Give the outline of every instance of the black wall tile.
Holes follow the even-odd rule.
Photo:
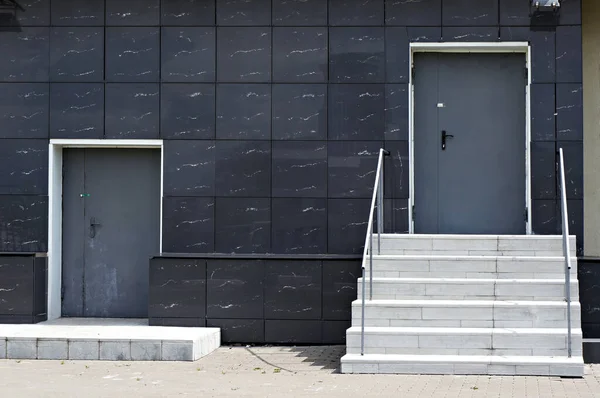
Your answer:
[[[385,32],[383,27],[348,27],[346,28],[330,28],[329,33],[329,74],[330,82],[339,82],[366,83],[383,82],[385,78]]]
[[[323,260],[323,319],[330,320],[351,320],[351,302],[357,299],[357,279],[361,277],[361,261],[329,261]]]
[[[373,25],[379,26],[384,24],[384,3],[379,0],[329,0],[329,23],[333,26],[351,26],[356,25],[358,26]]]
[[[275,141],[272,147],[272,197],[327,197],[327,142],[322,141],[316,142],[297,142],[289,141],[279,142]]]
[[[103,137],[104,133],[104,85],[100,83],[55,83],[50,85],[50,138],[85,138],[98,139]]]
[[[322,343],[332,345],[344,345],[346,342],[346,332],[351,326],[351,321],[323,321],[322,325],[323,327],[323,339]],[[329,365],[332,367],[337,367],[337,360],[331,359],[332,363]]]
[[[441,20],[442,0],[423,0],[419,1],[385,1],[386,25],[407,26],[441,26]]]
[[[106,65],[106,78],[109,81],[122,82],[149,82],[158,81],[160,70],[159,66],[160,50],[160,41],[159,28],[145,27],[114,27],[110,28],[106,28],[106,53],[105,57]]]
[[[581,18],[582,8],[581,6],[582,0],[563,0],[559,3],[561,3],[559,23],[561,25],[581,25]]]
[[[214,196],[215,190],[215,145],[214,141],[183,140],[167,140],[164,144],[164,196]]]
[[[451,26],[442,28],[442,40],[448,42],[454,42],[458,41],[463,42],[467,42],[471,41],[478,42],[498,41],[499,31],[497,26],[486,27],[475,27],[471,26],[467,27],[462,27]]]
[[[498,0],[480,0],[476,2],[469,0],[444,0],[442,3],[442,25],[447,26],[489,26],[498,24]]]
[[[322,340],[322,322],[315,320],[265,320],[265,340],[272,343],[297,344],[321,344]]]
[[[556,134],[557,140],[568,140],[579,141],[583,140],[583,89],[581,84],[556,84],[556,109],[557,117],[556,126],[557,132]]]
[[[441,27],[408,27],[407,29],[408,37],[410,42],[436,42],[441,41],[442,33]]]
[[[560,234],[560,215],[556,200],[552,199],[550,200],[532,200],[532,229],[535,234],[546,235],[555,235]]]
[[[575,199],[573,200],[568,200],[567,202],[569,218],[569,235],[576,235],[576,240],[577,256],[583,256],[583,233],[584,217],[583,210],[583,200],[579,199]]]
[[[105,88],[105,138],[141,139],[144,138],[149,139],[158,138],[159,122],[159,85],[150,83],[141,83],[133,84],[123,83],[121,84],[107,84]]]
[[[263,27],[223,27],[218,29],[217,34],[217,76],[219,81],[224,82],[268,82],[271,78],[271,29]]]
[[[19,0],[18,4],[26,10],[25,12],[19,11],[17,12],[18,26],[48,26],[50,23],[50,2],[46,0]]]
[[[555,111],[555,88],[554,84],[533,84],[531,87],[531,137],[532,141],[555,141],[556,120]]]
[[[123,26],[132,26],[136,25],[149,26],[157,26],[160,22],[160,0],[106,0],[106,24],[110,26],[118,25]]]
[[[216,184],[216,196],[263,197],[269,197],[271,190],[271,143],[267,141],[217,141],[216,146],[217,151]]]
[[[582,58],[582,35],[581,26],[560,26],[556,28],[556,81],[559,83],[581,83],[583,78],[582,75],[583,71]]]
[[[385,29],[386,39],[386,43],[385,47],[386,53],[386,82],[398,82],[407,83],[409,74],[409,38],[407,29],[404,27],[401,28],[393,27]]]
[[[46,140],[18,139],[2,139],[0,147],[0,195],[10,194],[19,195],[29,194],[30,195],[47,195],[48,191],[48,145]]]
[[[48,215],[48,196],[16,195],[0,195],[0,252],[47,252]]]
[[[304,198],[273,198],[272,203],[272,252],[277,253],[295,254],[302,253],[325,253],[327,249],[327,202],[325,198],[320,199]]]
[[[408,233],[409,229],[408,214],[409,203],[408,199],[387,199],[384,205],[385,212],[384,215],[384,219],[391,219],[384,225],[384,232],[399,233]]]
[[[221,343],[265,343],[265,332],[264,328],[265,322],[263,319],[207,319],[207,327],[217,327],[221,329]]]
[[[222,253],[265,253],[270,252],[271,243],[270,239],[271,223],[271,200],[267,198],[217,198],[216,207],[216,251]]]
[[[408,126],[409,120],[408,97],[408,85],[404,84],[388,84],[385,88],[385,127],[384,136],[385,140],[408,140]]]
[[[214,81],[216,76],[215,69],[216,45],[215,28],[211,27],[162,27],[161,40],[161,77],[163,81],[176,82],[201,82]]]
[[[385,141],[385,149],[390,152],[390,156],[386,157],[384,163],[385,197],[402,198],[409,198],[409,176],[410,172],[409,167],[410,163],[409,158],[409,148],[408,141]]]
[[[500,39],[503,41],[529,41],[531,45],[532,83],[554,83],[555,79],[555,67],[556,61],[555,52],[555,32],[552,30],[532,30],[527,27],[502,27],[500,30]]]
[[[100,27],[53,27],[51,31],[50,72],[50,77],[52,81],[70,81],[77,82],[82,81],[87,82],[102,81],[104,78],[104,29]]]
[[[148,309],[150,318],[205,318],[206,300],[206,261],[199,259],[154,258],[150,260],[149,285],[149,302]]]
[[[217,139],[256,140],[269,140],[271,136],[271,89],[269,85],[259,84],[217,84],[217,110],[216,135]]]
[[[22,83],[16,84],[0,83],[0,127],[0,138],[48,138],[49,86],[47,83]]]
[[[365,84],[339,84],[329,86],[328,105],[328,134],[330,140],[383,140],[385,127],[385,85]]]
[[[367,227],[370,207],[370,199],[328,199],[328,252],[334,254],[362,254],[363,250]]]
[[[206,318],[194,318],[182,317],[170,318],[154,317],[150,317],[149,320],[149,326],[162,326],[185,327],[206,327]]]
[[[531,1],[511,0],[499,0],[500,24],[503,26],[528,26],[532,23],[531,12]]]
[[[583,142],[570,142],[560,141],[556,143],[556,150],[563,149],[563,153],[565,166],[566,193],[569,200],[574,199],[583,199],[584,195],[583,174],[584,176],[583,165]]]
[[[554,142],[531,142],[531,187],[533,199],[554,199],[556,196],[556,186],[557,182],[556,177],[556,146]]]
[[[160,96],[161,105],[160,109],[161,137],[165,139],[215,139],[215,86],[211,84],[183,84],[169,83],[162,84]]]
[[[33,300],[34,286],[34,276],[33,257],[26,256],[14,257],[10,257],[0,256],[0,315],[28,315],[32,317],[34,304]]]
[[[264,261],[258,260],[207,260],[207,317],[214,319],[262,319],[264,306],[263,287],[265,272],[265,266]]]
[[[218,25],[228,25],[241,26],[246,25],[263,26],[271,24],[271,4],[270,0],[216,0],[217,10],[216,16]]]
[[[103,26],[105,18],[105,0],[87,0],[83,2],[79,0],[52,0],[51,9],[51,22],[53,26]]]
[[[578,270],[579,294],[581,305],[581,318],[584,336],[588,338],[594,337],[596,338],[600,337],[600,333],[593,336],[589,335],[590,329],[596,329],[600,331],[600,305],[600,285],[598,282],[600,279],[600,265],[597,261],[585,260],[578,260]],[[588,327],[593,324],[598,325],[593,328]]]
[[[307,84],[279,84],[272,86],[273,105],[272,122],[272,139],[277,140],[323,140],[327,138],[327,85]]]
[[[0,59],[0,81],[23,81],[27,82],[44,81],[48,81],[49,75],[49,28],[45,27],[28,27],[17,31],[11,31],[1,32],[0,37],[0,53],[4,55]]]
[[[328,22],[328,5],[326,1],[320,0],[273,0],[272,5],[272,19],[273,25],[302,26],[325,26]]]
[[[328,78],[328,40],[327,27],[275,27],[273,31],[273,72],[274,80],[280,82],[326,82]]]
[[[179,26],[215,25],[215,0],[169,0],[160,2],[162,6],[161,15],[162,15],[161,22],[164,25]]]
[[[265,281],[265,319],[291,319],[295,320],[306,319],[321,319],[321,305],[322,301],[321,292],[322,286],[321,263],[317,261],[271,261],[266,264]]]
[[[190,197],[185,198],[177,197],[163,197],[163,251],[169,253],[207,253],[214,251],[214,239],[215,207],[213,198]]]
[[[371,198],[375,176],[379,151],[382,146],[382,142],[329,142],[328,147],[328,190],[330,198]]]

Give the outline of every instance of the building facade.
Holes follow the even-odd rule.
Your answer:
[[[582,264],[582,309],[592,314],[597,307],[592,278],[599,278],[591,257],[600,255],[597,203],[597,98],[600,34],[594,22],[600,8],[590,1],[562,0],[558,15],[532,16],[529,0],[423,0],[415,2],[335,0],[20,0],[23,10],[2,14],[0,40],[0,248],[7,271],[0,297],[1,322],[29,322],[57,316],[149,317],[152,325],[221,326],[224,342],[267,343],[342,343],[350,321],[350,304],[356,292],[378,152],[381,147],[391,152],[385,163],[385,232],[431,232],[428,205],[417,197],[434,188],[439,196],[452,195],[451,186],[477,196],[477,186],[491,180],[484,175],[476,186],[461,178],[460,170],[475,169],[490,156],[461,155],[466,160],[429,174],[433,160],[419,150],[420,130],[443,130],[440,113],[480,89],[490,98],[482,114],[456,114],[448,120],[449,147],[460,141],[460,126],[467,119],[488,120],[506,139],[498,139],[497,163],[498,184],[494,198],[465,203],[497,207],[495,219],[484,221],[477,232],[560,234],[560,201],[556,175],[557,150],[563,147],[566,163],[569,216]],[[429,43],[455,44],[455,60],[439,55],[433,58],[414,50]],[[422,113],[420,91],[440,96],[436,111]],[[584,331],[589,338],[600,332],[600,321],[584,315]],[[505,88],[512,84],[523,92],[515,101]],[[47,305],[40,291],[47,271]],[[477,54],[465,55],[465,48],[478,42]],[[438,228],[435,232],[471,232],[467,229]],[[510,219],[504,230],[497,230],[504,219]],[[424,182],[443,180],[433,188]],[[518,195],[514,207],[503,207]],[[47,270],[39,259],[47,255]]]

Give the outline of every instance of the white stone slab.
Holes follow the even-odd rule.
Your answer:
[[[6,358],[25,359],[120,360],[171,360],[192,361],[208,354],[220,346],[220,328],[170,327],[148,326],[147,319],[104,319],[62,318],[57,320],[31,325],[0,325],[0,341],[7,341]]]

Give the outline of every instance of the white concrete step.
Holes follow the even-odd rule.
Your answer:
[[[567,340],[568,332],[566,328],[556,329],[512,328],[429,328],[407,327],[365,327],[365,354],[424,355],[486,355],[509,356],[568,356]],[[361,343],[361,327],[355,326],[347,330],[347,354],[359,354]],[[581,329],[573,329],[572,334],[572,353],[576,356],[582,356],[582,336]]]
[[[504,301],[482,300],[366,300],[365,307],[365,326],[422,327],[455,327],[488,328],[494,327],[503,328],[565,328],[567,316],[567,303],[558,301]],[[580,328],[581,311],[579,302],[572,302],[571,307],[571,323],[574,328]],[[352,326],[359,326],[361,322],[361,300],[357,300],[352,303]]]
[[[367,354],[363,356],[359,354],[346,354],[341,360],[341,373],[360,373],[371,374],[375,373],[404,374],[451,374],[496,375],[524,375],[547,376],[561,376],[582,377],[584,370],[583,358],[579,356],[570,358],[564,357],[532,356],[528,357],[518,356],[507,356],[503,357],[491,356],[443,355],[407,355]]]
[[[394,300],[428,299],[447,300],[504,300],[537,301],[563,301],[565,296],[565,279],[486,279],[464,278],[373,278],[373,299]],[[579,301],[578,294],[578,280],[571,280],[571,301]],[[358,278],[358,298],[362,298],[362,288],[363,278]],[[367,275],[365,288],[368,299],[370,290],[370,281]]]
[[[381,234],[381,246],[382,254],[399,254],[408,255],[426,253],[432,253],[451,255],[507,255],[518,256],[522,255],[531,256],[561,256],[563,252],[562,236],[530,235],[434,235],[402,234]],[[571,255],[576,255],[575,236],[570,236]],[[377,249],[377,237],[374,235],[374,248]]]
[[[373,277],[403,278],[463,278],[496,279],[565,279],[565,266],[563,257],[549,256],[543,257],[521,256],[454,256],[424,254],[420,255],[373,255]],[[571,279],[577,279],[577,257],[571,257]],[[366,274],[370,276],[370,262],[368,256],[363,262]]]
[[[169,361],[194,361],[212,352],[220,346],[220,328],[166,327],[148,326],[147,319],[126,319],[62,318],[57,320],[30,325],[0,325],[0,359],[86,360]]]

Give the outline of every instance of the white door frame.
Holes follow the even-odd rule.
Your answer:
[[[409,74],[409,161],[410,168],[409,177],[409,196],[408,209],[409,233],[414,234],[414,228],[413,209],[415,204],[414,193],[414,85],[412,78],[412,71],[414,67],[414,54],[418,52],[468,53],[525,53],[525,66],[528,72],[526,91],[526,118],[525,122],[526,133],[525,152],[526,172],[525,181],[526,189],[525,208],[527,209],[526,234],[532,234],[531,178],[530,153],[531,132],[530,109],[531,63],[531,50],[528,42],[474,42],[470,43],[460,42],[446,42],[442,43],[410,43],[410,52],[409,63],[411,70]]]
[[[163,140],[135,140],[93,139],[51,139],[49,145],[49,201],[48,224],[48,277],[47,314],[48,320],[61,318],[62,258],[62,226],[63,216],[62,212],[63,200],[63,148],[127,148],[148,149],[153,148],[161,150],[160,214],[159,250],[162,251],[162,201],[164,166]]]

